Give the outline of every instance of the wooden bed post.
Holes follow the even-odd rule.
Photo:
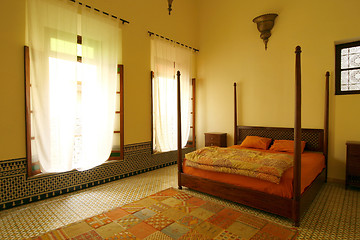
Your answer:
[[[325,104],[324,123],[324,148],[323,153],[325,157],[326,170],[325,173],[325,180],[327,183],[327,176],[328,170],[327,165],[328,167],[328,138],[329,120],[329,78],[330,74],[327,70],[326,74],[325,93]]]
[[[178,189],[182,189],[181,178],[181,173],[183,172],[182,167],[182,147],[181,128],[181,96],[180,85],[181,87],[180,80],[180,71],[177,71],[177,102],[178,120],[178,157],[177,161],[178,167]]]
[[[293,197],[293,218],[295,226],[299,226],[300,220],[300,208],[301,186],[301,60],[300,56],[301,52],[301,47],[297,46],[295,51],[296,55],[295,81],[295,111],[294,134],[294,164],[293,171],[294,169],[293,176],[294,176],[293,181],[293,188],[294,192]]]
[[[120,71],[120,98],[121,96],[120,103],[120,159],[124,160],[124,65],[122,64],[120,65],[118,65],[118,67]]]
[[[153,83],[154,75],[154,71],[152,71],[150,72],[151,88],[151,102],[152,100],[151,105],[151,154],[155,153],[154,152],[154,131],[153,133],[154,126],[153,109],[154,108],[153,103]]]
[[[236,85],[237,85],[235,81],[234,86],[234,145],[237,145],[237,98]]]
[[[196,78],[192,78],[192,114],[192,122],[193,126],[192,131],[192,135],[193,139],[192,146],[194,149],[196,146]]]
[[[25,74],[25,114],[26,142],[26,148],[27,170],[27,176],[29,177],[34,175],[33,171],[32,170],[32,162],[31,141],[31,117],[30,96],[30,58],[29,47],[25,45],[24,50],[24,56],[25,66],[24,70]]]

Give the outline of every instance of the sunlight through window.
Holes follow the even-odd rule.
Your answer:
[[[49,75],[50,113],[51,123],[57,125],[61,118],[62,129],[71,129],[75,124],[75,129],[73,141],[74,147],[73,163],[76,168],[81,157],[82,141],[83,117],[92,110],[91,108],[97,104],[96,100],[94,97],[97,90],[95,83],[96,82],[97,70],[96,66],[77,62],[64,60],[50,57],[49,60]],[[57,132],[57,127],[51,126],[52,135],[57,136],[60,140],[63,135],[67,135],[71,133]],[[74,108],[68,108],[68,106],[73,106],[75,102]],[[76,116],[75,119],[70,116]]]

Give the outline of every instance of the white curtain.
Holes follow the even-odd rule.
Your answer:
[[[74,169],[85,170],[101,164],[107,160],[111,153],[115,110],[119,32],[118,22],[105,17],[70,1],[64,0],[27,0],[27,25],[28,33],[27,37],[30,50],[30,70],[32,114],[33,128],[32,156],[33,162],[39,161],[42,172],[62,172]],[[77,35],[82,35],[82,45],[77,45]],[[77,56],[82,56],[82,62],[77,62]]]
[[[184,147],[188,141],[190,130],[190,100],[191,82],[192,50],[178,46],[168,41],[156,38],[151,38],[151,61],[152,71],[154,72],[153,89],[153,137],[154,147],[156,151],[163,152],[169,151],[177,149],[177,79],[176,74],[179,70],[181,74],[181,84],[182,138],[182,146]]]
[[[83,37],[83,65],[95,66],[93,72],[89,72],[85,71],[83,76],[82,101],[82,135],[83,139],[82,146],[82,155],[76,168],[82,170],[89,169],[106,161],[111,153],[113,138],[115,115],[117,69],[118,44],[119,46],[118,34],[119,30],[118,23],[105,18],[92,10],[83,10],[81,17],[82,30],[81,34]]]

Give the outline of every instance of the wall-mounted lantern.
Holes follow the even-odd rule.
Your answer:
[[[172,8],[172,4],[173,0],[168,0],[168,7],[169,15],[170,15]]]
[[[269,39],[271,35],[271,31],[274,25],[275,18],[279,15],[277,14],[272,13],[268,14],[265,14],[257,17],[253,19],[253,22],[257,24],[257,28],[261,34],[260,37],[263,41],[265,45],[265,50],[267,50],[267,46],[268,40]]]

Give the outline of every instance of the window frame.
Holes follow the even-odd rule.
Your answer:
[[[110,156],[108,160],[123,160],[124,158],[124,67],[122,64],[118,64],[117,67],[117,72],[119,76],[119,89],[120,90],[115,93],[120,96],[120,109],[115,111],[115,114],[119,114],[121,116],[119,117],[120,123],[120,130],[118,131],[114,130],[114,136],[117,136],[119,133],[120,141],[120,149],[118,150],[112,150]]]
[[[196,96],[196,78],[192,78],[191,82],[192,90],[191,89],[192,95],[190,99],[192,108],[190,112],[192,123],[190,126],[191,133],[187,142],[187,143],[184,148],[195,148],[196,146],[196,138],[195,117],[195,110],[196,110],[195,106]],[[154,71],[150,71],[151,89],[151,154],[160,153],[165,153],[163,152],[155,152],[154,149],[154,133],[153,128],[154,124],[153,107],[153,99],[154,93],[153,95],[154,75]]]
[[[360,47],[360,41],[354,41],[352,42],[344,43],[335,45],[335,95],[343,95],[356,94],[360,94],[360,90],[356,90],[342,91],[341,88],[341,74],[343,70],[341,68],[341,50],[345,48],[358,47]],[[358,68],[347,68],[350,69],[356,69],[360,70],[360,67],[356,67]]]

